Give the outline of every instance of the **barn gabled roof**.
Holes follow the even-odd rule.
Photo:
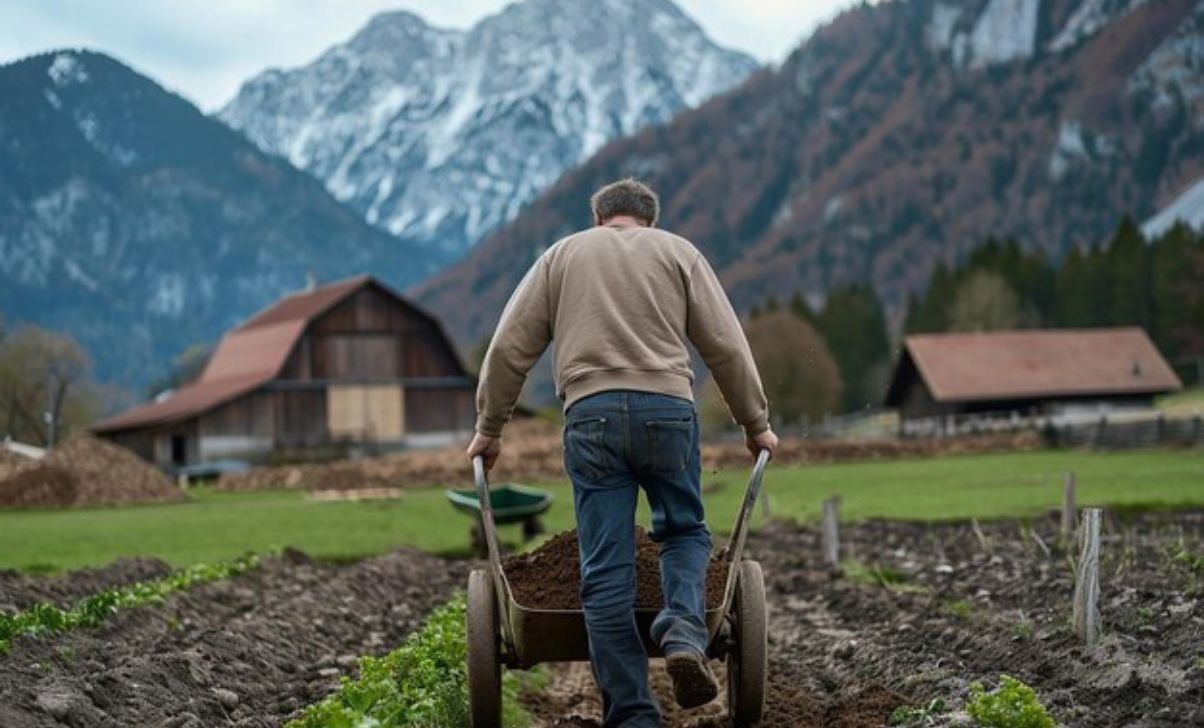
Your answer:
[[[294,347],[312,321],[352,294],[369,285],[374,285],[401,300],[405,300],[369,275],[363,275],[322,286],[314,290],[287,295],[226,334],[222,339],[203,372],[196,382],[181,388],[162,400],[144,404],[96,424],[92,429],[98,433],[113,432],[170,423],[198,415],[261,387],[279,375]]]
[[[1179,390],[1183,385],[1141,328],[1122,328],[1006,331],[998,332],[919,335],[906,337],[903,353],[895,370],[886,401],[888,406],[899,406],[907,380],[914,371],[937,402],[1019,399],[1061,396],[1156,394]]]

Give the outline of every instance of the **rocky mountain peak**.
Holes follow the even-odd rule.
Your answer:
[[[358,34],[305,67],[261,75],[248,82],[218,116],[265,150],[282,156],[321,179],[336,197],[354,207],[371,223],[452,259],[516,214],[524,204],[610,140],[668,120],[681,111],[739,83],[758,66],[750,57],[718,47],[693,21],[668,0],[523,0],[509,5],[465,31],[436,30],[409,12],[378,15]]]

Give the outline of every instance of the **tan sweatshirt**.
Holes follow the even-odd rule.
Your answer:
[[[698,250],[689,241],[660,229],[635,226],[599,226],[571,235],[546,250],[519,284],[503,312],[483,364],[477,394],[477,432],[497,437],[510,417],[529,372],[551,341],[555,341],[553,363],[557,393],[567,408],[580,398],[607,390],[636,390],[692,399],[693,379],[687,342],[692,343],[706,363],[734,417],[750,436],[768,430],[767,402],[743,329],[713,270]]]

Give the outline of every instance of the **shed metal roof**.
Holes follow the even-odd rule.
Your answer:
[[[1024,399],[1059,396],[1156,394],[1179,390],[1183,385],[1140,327],[1097,329],[1036,330],[919,335],[906,337],[903,354],[888,392],[887,405],[897,405],[901,399],[908,358],[936,402]]]

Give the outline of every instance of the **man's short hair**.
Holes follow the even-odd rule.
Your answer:
[[[591,210],[598,221],[604,222],[615,217],[626,215],[642,221],[650,226],[655,225],[659,217],[659,197],[648,185],[630,177],[605,185],[591,196]]]

